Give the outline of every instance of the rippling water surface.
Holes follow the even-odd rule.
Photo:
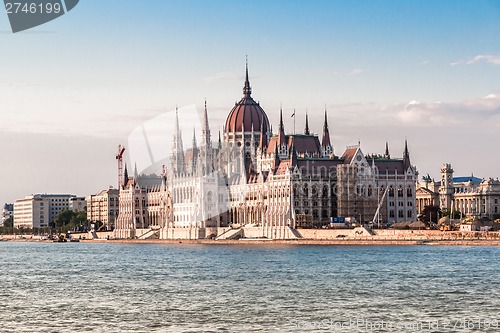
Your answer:
[[[0,243],[0,320],[2,332],[295,332],[324,332],[328,331],[359,332],[499,332],[500,289],[500,248],[486,247],[390,246],[262,246],[126,244],[91,243]]]

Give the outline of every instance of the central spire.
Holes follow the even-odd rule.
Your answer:
[[[249,81],[248,68],[248,57],[246,57],[246,75],[245,82],[243,90],[243,93],[244,97],[250,97],[251,95],[251,89]]]

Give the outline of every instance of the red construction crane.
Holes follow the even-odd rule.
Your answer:
[[[120,189],[124,184],[125,186],[123,179],[123,155],[125,151],[125,147],[121,145],[119,145],[118,148],[118,154],[116,155],[116,159],[118,162],[118,189]]]

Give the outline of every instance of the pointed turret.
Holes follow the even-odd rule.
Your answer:
[[[305,128],[304,133],[306,135],[310,135],[310,133],[308,121],[308,114],[306,110],[305,124]]]
[[[280,120],[278,134],[278,143],[280,150],[283,145],[286,145],[286,139],[284,129],[282,112],[282,108],[280,108]]]
[[[243,90],[243,93],[244,97],[250,97],[251,95],[251,89],[249,81],[248,70],[248,60],[246,57],[246,75],[245,82]]]
[[[280,163],[279,153],[278,149],[278,145],[275,145],[274,156],[273,166],[273,170],[276,171]]]
[[[407,169],[411,166],[410,157],[409,151],[408,148],[407,140],[405,138],[405,146],[403,154],[403,161],[405,169]]]
[[[178,110],[176,106],[176,111],[175,126],[173,142],[172,157],[172,169],[175,174],[179,174],[184,172],[184,168],[185,164],[184,159],[184,153],[182,139],[182,133],[179,125]]]
[[[325,114],[323,130],[322,143],[322,147],[325,148],[331,146],[330,135],[328,126],[327,113],[326,109],[325,107],[325,111],[324,116]]]
[[[389,159],[390,159],[390,156],[388,143],[386,140],[386,144],[384,158]]]
[[[211,137],[209,124],[208,119],[207,105],[207,101],[205,100],[204,114],[203,125],[202,131],[203,137],[204,142],[203,143],[207,149],[211,147]]]
[[[137,167],[137,163],[135,163],[134,166],[134,178],[137,182],[137,180],[139,176]]]
[[[129,177],[126,163],[125,166],[124,171],[123,182],[123,186],[124,188],[127,184]]]
[[[293,137],[291,146],[290,151],[291,166],[295,166],[297,162],[297,153],[295,149],[295,142],[294,144],[295,139]]]
[[[260,135],[259,146],[259,150],[261,153],[265,152],[266,149],[268,145],[267,138],[267,136],[264,130],[264,122],[261,122]]]
[[[197,164],[198,154],[198,150],[196,138],[196,130],[193,126],[193,131],[192,150],[191,171],[193,173],[195,173]]]

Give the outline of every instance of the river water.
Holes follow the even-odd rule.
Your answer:
[[[382,246],[345,246],[209,245],[118,244],[106,243],[17,243],[1,242],[0,247],[0,332],[483,332],[500,332],[500,247]]]

